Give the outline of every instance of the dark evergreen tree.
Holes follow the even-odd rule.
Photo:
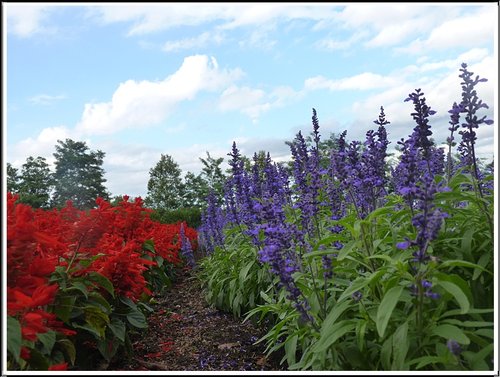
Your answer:
[[[55,187],[53,202],[56,206],[63,206],[67,200],[72,200],[75,207],[83,209],[94,208],[96,197],[101,197],[105,199],[109,199],[109,195],[104,185],[105,180],[104,175],[104,170],[102,166],[105,153],[99,150],[95,151],[91,151],[85,142],[75,141],[67,138],[64,142],[59,139],[54,155],[56,159],[55,163],[56,167],[54,175]]]

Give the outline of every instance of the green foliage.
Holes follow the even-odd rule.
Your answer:
[[[224,174],[221,165],[225,159],[222,157],[218,158],[214,158],[210,156],[209,152],[207,150],[207,159],[199,158],[203,165],[203,167],[200,175],[205,182],[208,189],[204,196],[199,198],[201,198],[203,202],[210,191],[214,192],[217,198],[221,199],[223,196],[224,184],[227,178]]]
[[[169,224],[173,224],[179,222],[185,221],[189,227],[191,227],[195,229],[199,227],[201,223],[201,210],[197,207],[191,207],[189,208],[180,208],[175,210],[159,209],[154,210],[150,217],[154,220],[162,223]]]
[[[85,142],[74,141],[69,138],[64,141],[58,140],[58,144],[55,146],[56,152],[53,154],[56,159],[55,164],[56,168],[54,173],[55,189],[53,197],[53,204],[56,206],[63,206],[67,200],[72,200],[74,206],[80,209],[84,209],[93,208],[97,197],[108,199],[109,195],[103,185],[106,181],[102,166],[105,153],[99,150],[91,152]]]
[[[195,176],[192,172],[188,172],[184,178],[184,187],[182,200],[183,206],[188,207],[195,207],[200,208],[204,205],[204,201],[209,192],[208,184],[203,178],[201,174]]]
[[[19,190],[20,177],[19,174],[18,169],[14,168],[11,163],[7,163],[6,171],[7,179],[7,190],[8,192],[17,193]]]
[[[50,204],[50,197],[54,182],[53,177],[45,158],[39,156],[36,159],[30,156],[22,166],[22,169],[20,175],[20,182],[18,186],[18,190],[20,197],[18,202],[28,204],[34,208],[48,208]]]
[[[228,243],[225,249],[218,249],[210,256],[202,261],[200,265],[199,277],[205,292],[206,298],[209,303],[223,310],[229,311],[238,317],[262,302],[261,292],[265,292],[274,284],[270,274],[264,266],[257,261],[256,249],[252,245],[248,238],[235,229],[227,234]]]
[[[171,210],[178,209],[181,205],[184,191],[184,187],[181,176],[182,172],[177,163],[173,160],[172,156],[165,154],[161,154],[161,158],[154,167],[149,170],[150,178],[147,187],[148,191],[145,201],[146,205],[154,209],[164,209]]]

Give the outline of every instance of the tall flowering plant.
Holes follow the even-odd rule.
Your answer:
[[[256,316],[270,326],[268,333],[260,340],[266,342],[270,353],[282,348],[290,370],[418,370],[429,369],[483,370],[492,368],[493,310],[493,235],[488,220],[492,218],[493,198],[491,190],[482,190],[491,180],[491,169],[475,172],[473,151],[475,127],[492,122],[475,113],[487,108],[478,98],[473,86],[483,80],[475,78],[462,66],[462,101],[452,107],[447,162],[444,150],[433,143],[431,120],[435,112],[428,104],[422,90],[418,89],[408,95],[406,101],[412,103],[413,132],[399,143],[401,153],[396,163],[389,165],[387,122],[383,107],[375,123],[378,129],[367,131],[365,141],[348,141],[346,132],[340,134],[329,153],[329,165],[319,159],[321,143],[317,115],[313,109],[311,145],[299,132],[290,146],[292,158],[286,179],[280,179],[279,169],[272,171],[270,162],[253,165],[250,173],[243,169],[242,159],[234,144],[231,152],[233,175],[228,184],[224,203],[220,206],[213,205],[204,215],[202,238],[211,240],[212,254],[202,263],[209,301],[238,315],[246,296],[247,318]],[[459,133],[463,139],[459,149],[462,165],[457,166],[451,159],[453,136],[460,128],[460,117],[466,113],[466,119]]]

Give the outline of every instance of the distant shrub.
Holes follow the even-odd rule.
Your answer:
[[[172,224],[181,221],[185,221],[189,227],[197,229],[201,223],[201,210],[196,207],[189,207],[187,208],[180,208],[176,210],[157,209],[150,215],[151,219],[158,221],[162,223],[167,223]]]

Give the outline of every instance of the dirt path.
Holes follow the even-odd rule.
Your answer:
[[[137,370],[181,370],[185,371],[202,370],[208,371],[221,370],[236,370],[259,371],[286,370],[286,367],[279,365],[280,357],[266,359],[264,352],[265,348],[263,344],[253,345],[255,341],[264,335],[263,330],[254,326],[249,322],[242,324],[242,319],[235,318],[230,314],[224,313],[208,306],[203,297],[199,283],[191,271],[180,270],[174,284],[161,296],[155,298],[158,303],[151,306],[156,310],[148,318],[149,327],[142,332],[131,337],[134,350],[133,357],[128,360],[124,359],[112,362],[106,370],[124,371]]]

